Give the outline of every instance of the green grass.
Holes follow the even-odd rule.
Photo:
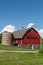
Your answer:
[[[0,65],[43,65],[43,41],[42,44],[42,49],[38,52],[40,53],[18,53],[20,52],[16,53],[0,53]],[[20,47],[14,46],[16,47],[12,46],[6,46],[0,45],[0,49],[4,50],[2,49],[7,50],[27,50],[29,49],[25,49]],[[41,51],[42,51],[42,52],[41,53]]]
[[[1,45],[0,43],[0,50],[16,50],[14,51],[18,50],[22,51],[20,50],[24,51],[22,50],[26,51],[24,50],[30,50],[28,49],[17,46],[9,46]]]
[[[39,52],[43,54],[43,38],[42,41],[41,47],[42,45],[42,47]]]
[[[27,53],[0,53],[0,65],[43,65],[43,54],[37,53],[39,54]]]
[[[17,51],[15,50],[20,51],[31,51],[31,49],[24,48],[17,46],[7,46],[0,44],[0,50],[13,50]],[[34,51],[33,49],[32,51]],[[35,48],[35,50],[36,50],[36,49]]]

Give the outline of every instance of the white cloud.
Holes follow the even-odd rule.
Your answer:
[[[43,29],[41,29],[38,31],[42,39],[43,37]]]
[[[8,25],[6,26],[5,26],[1,32],[1,33],[5,31],[11,32],[11,33],[17,30],[15,27],[16,26]],[[39,33],[41,37],[42,39],[43,37],[43,28],[39,30],[36,28],[35,28]],[[32,23],[28,24],[29,25],[25,28],[30,28],[34,26],[34,23]]]
[[[30,28],[34,26],[34,23],[29,23],[26,28]]]
[[[1,32],[7,31],[10,32],[14,32],[16,30],[15,27],[16,26],[8,25],[6,26],[5,26]]]
[[[41,37],[42,39],[43,37],[43,28],[39,30],[36,28],[34,26],[34,23],[29,23],[26,28],[29,28],[34,27],[36,29],[34,30],[37,30]]]

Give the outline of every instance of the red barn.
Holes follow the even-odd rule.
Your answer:
[[[39,49],[40,48],[40,44],[41,38],[38,32],[33,28],[26,28],[28,29],[24,29],[16,31],[13,32],[14,38],[14,42],[23,47],[25,47],[31,49]]]

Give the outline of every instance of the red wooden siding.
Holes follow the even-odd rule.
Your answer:
[[[22,44],[40,44],[40,36],[37,31],[35,31],[34,29],[31,29],[27,31],[23,38],[22,38]],[[21,40],[18,40],[18,44],[21,44]],[[36,39],[34,39],[34,36]],[[31,39],[30,37],[32,37]],[[28,38],[29,37],[29,38]],[[29,39],[30,38],[30,39]],[[33,38],[33,39],[32,39]]]
[[[21,44],[21,40],[18,40],[18,44]]]

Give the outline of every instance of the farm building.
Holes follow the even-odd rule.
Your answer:
[[[4,31],[2,34],[2,45],[11,45],[12,41],[12,34],[10,32]]]
[[[27,28],[27,29],[17,30],[17,31],[15,31],[12,33],[12,37],[11,34],[9,34],[10,36],[9,38],[10,38],[10,42],[12,42],[10,43],[12,45],[18,44],[18,46],[21,46],[25,48],[29,48],[29,49],[40,49],[40,45],[42,45],[40,43],[41,42],[41,38],[39,34],[34,28]],[[3,38],[3,33],[2,33],[2,38]],[[2,40],[2,43],[3,43],[3,40]],[[4,41],[6,41],[5,39]],[[8,36],[7,39],[8,39]],[[11,38],[10,37],[11,37]],[[9,44],[9,43],[8,44]]]

